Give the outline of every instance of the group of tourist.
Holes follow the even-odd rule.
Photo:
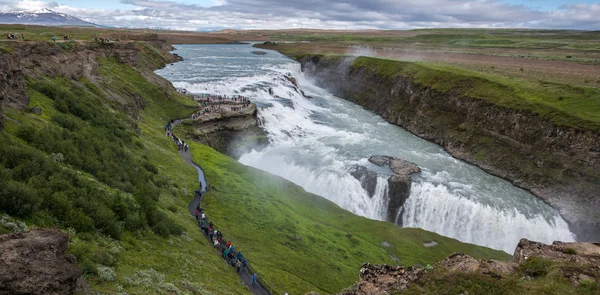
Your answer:
[[[174,120],[170,120],[170,122],[166,125],[165,129],[166,133],[167,136],[174,141],[174,142],[178,147],[178,151],[184,150],[182,151],[187,152],[189,148],[188,144],[183,140],[177,137],[172,131],[172,126],[175,122]]]
[[[238,251],[231,241],[224,242],[222,233],[217,229],[213,223],[209,221],[203,209],[198,203],[194,213],[197,221],[202,232],[211,242],[215,248],[219,250],[223,257],[227,262],[230,265],[239,273],[248,269],[248,263],[246,259],[240,251]],[[172,129],[176,122],[171,119],[165,127],[166,135],[174,141],[178,146],[178,151],[183,149],[186,153],[189,148],[185,141],[179,138],[174,134]],[[257,274],[255,273],[251,275],[251,285],[254,286],[258,285],[257,278]],[[202,198],[202,191],[198,190],[195,192],[197,198]]]
[[[223,258],[239,273],[247,269],[247,261],[241,251],[236,251],[235,247],[231,241],[223,242],[223,237],[221,232],[215,228],[214,224],[207,219],[203,209],[198,205],[195,211],[195,217],[203,233],[212,242],[214,247],[218,249],[221,253]],[[257,274],[255,273],[251,276],[252,281],[251,283],[254,287],[257,283]],[[201,192],[196,190],[196,197],[201,197]]]
[[[104,43],[104,42],[108,43],[110,42],[110,38],[96,37],[95,36],[94,41]]]
[[[17,39],[17,40],[19,39],[18,35],[10,33],[7,34],[7,39]],[[22,39],[25,40],[24,35],[25,34],[21,34]]]

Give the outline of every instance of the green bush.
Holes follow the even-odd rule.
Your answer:
[[[568,254],[574,255],[578,253],[577,252],[575,249],[571,248],[565,248],[563,251],[563,253]]]
[[[533,256],[534,257],[529,257],[527,261],[521,265],[521,271],[528,275],[532,277],[541,277],[546,276],[549,272],[553,264],[551,261],[537,257]]]
[[[36,211],[42,203],[42,199],[38,196],[37,191],[27,186],[25,183],[12,181],[6,181],[0,187],[0,207],[5,212],[11,215],[21,217],[27,216]]]
[[[97,231],[116,239],[120,238],[123,230],[135,231],[151,228],[160,235],[181,234],[181,228],[166,216],[158,211],[156,204],[160,196],[159,186],[164,186],[162,178],[158,177],[159,171],[142,152],[143,146],[132,131],[136,126],[125,115],[112,111],[106,102],[74,85],[64,86],[62,82],[42,80],[31,84],[32,88],[54,101],[57,112],[51,117],[51,121],[39,129],[25,123],[15,134],[29,145],[13,142],[6,136],[0,139],[0,153],[1,181],[6,184],[0,186],[0,210],[12,215],[22,217],[31,217],[43,202],[50,216],[56,219],[56,225],[74,229],[78,232],[90,232]],[[77,170],[89,173],[97,179],[112,188],[116,192],[107,192],[86,177],[81,177]],[[133,194],[134,198],[124,197],[126,193]]]

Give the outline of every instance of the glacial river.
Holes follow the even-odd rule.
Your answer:
[[[283,177],[301,186],[306,190],[324,197],[355,214],[381,220],[385,219],[387,191],[386,175],[379,177],[375,195],[371,198],[356,179],[349,174],[348,169],[354,165],[362,165],[382,173],[387,173],[366,160],[373,155],[387,155],[405,159],[420,165],[422,173],[414,177],[410,196],[404,207],[404,213],[401,217],[403,226],[422,228],[463,241],[506,251],[512,253],[520,238],[524,238],[549,243],[555,240],[573,241],[575,237],[570,231],[567,224],[555,210],[529,193],[476,167],[453,158],[439,146],[419,138],[399,127],[388,123],[381,117],[341,98],[336,97],[313,84],[300,70],[299,64],[272,50],[262,56],[252,54],[253,48],[249,45],[178,45],[175,52],[186,59],[156,72],[178,87],[185,88],[193,93],[238,94],[248,97],[259,106],[259,115],[271,144],[260,152],[254,151],[241,156],[240,162]],[[296,78],[300,89],[313,99],[308,99],[296,91],[290,81],[283,76],[288,74]]]

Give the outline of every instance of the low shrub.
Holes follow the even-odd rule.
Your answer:
[[[521,270],[527,275],[534,277],[541,277],[546,276],[549,272],[553,264],[551,261],[537,257],[533,256],[534,257],[529,257],[527,261],[521,265]]]

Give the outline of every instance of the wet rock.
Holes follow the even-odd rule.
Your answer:
[[[298,85],[297,86],[297,82],[296,78],[289,76],[284,76],[285,78],[295,86],[297,87]]]
[[[362,187],[368,192],[369,197],[373,197],[377,183],[377,178],[378,174],[374,172],[369,170],[363,166],[356,165],[350,168],[350,174],[360,182]]]
[[[53,229],[35,229],[25,233],[18,233],[0,236],[0,283],[0,294],[73,294],[76,288],[78,278],[84,273],[76,265],[74,257],[64,253],[68,245],[68,235]]]
[[[259,55],[265,55],[268,53],[264,51],[252,51],[252,54]]]
[[[173,58],[173,60],[177,62],[179,61],[183,61],[184,59],[184,58],[177,54],[172,54]]]
[[[388,180],[388,198],[389,198],[387,210],[387,220],[391,222],[397,222],[401,226],[401,218],[396,218],[403,212],[400,212],[403,206],[410,194],[411,182],[412,184],[411,175],[421,171],[419,167],[415,164],[402,159],[385,156],[373,156],[368,159],[372,163],[379,166],[388,166],[393,171],[393,175]]]

